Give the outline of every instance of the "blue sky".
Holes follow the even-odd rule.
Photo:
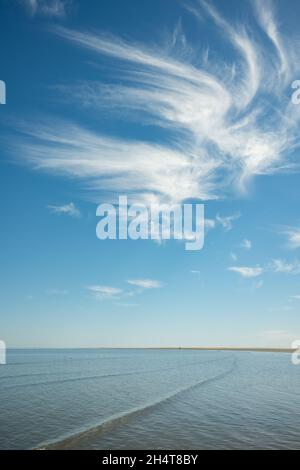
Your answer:
[[[299,171],[298,167],[300,108],[291,102],[293,80],[300,79],[298,23],[300,4],[296,1],[265,1],[263,7],[254,1],[194,1],[154,0],[150,2],[111,0],[96,1],[18,0],[1,2],[0,32],[1,38],[1,78],[7,86],[7,105],[0,105],[1,135],[1,250],[0,254],[1,338],[11,347],[168,346],[287,346],[300,337],[300,254]],[[178,240],[169,242],[100,240],[96,238],[96,208],[100,202],[115,202],[119,194],[129,194],[132,200],[147,203],[152,200],[171,204],[189,201],[205,203],[206,233],[204,250],[188,253]]]

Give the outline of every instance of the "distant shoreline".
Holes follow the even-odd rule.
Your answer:
[[[140,350],[188,350],[211,351],[230,351],[235,352],[233,351],[240,352],[258,352],[281,353],[292,353],[298,350],[297,349],[285,348],[269,348],[247,347],[192,347],[194,346],[188,347],[179,347],[172,346],[170,347],[127,347],[129,348],[123,347],[101,347],[95,349],[117,349],[121,350],[125,349]]]
[[[171,346],[169,347],[65,347],[67,348],[59,347],[13,347],[7,348],[7,351],[21,350],[59,350],[64,351],[73,350],[178,350],[190,350],[207,351],[211,351],[252,352],[258,352],[281,353],[292,353],[298,350],[297,349],[285,348],[270,348],[248,347],[200,347],[194,346],[189,347]]]
[[[248,352],[275,352],[288,353],[292,353],[298,349],[282,348],[269,348],[235,347],[176,347],[162,347],[160,348],[142,348],[145,349],[153,349],[180,350],[188,350],[211,351],[227,351]]]

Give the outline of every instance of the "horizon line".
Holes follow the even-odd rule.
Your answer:
[[[82,350],[114,350],[112,349],[121,350],[187,350],[210,351],[222,351],[257,352],[282,352],[291,353],[297,350],[297,348],[271,347],[214,347],[210,347],[192,346],[188,347],[174,346],[164,346],[152,347],[142,346],[138,347],[122,346],[113,347],[109,346],[105,347],[105,346],[68,347],[42,346],[28,346],[26,347],[8,347],[6,351],[13,350],[75,350],[73,349]]]

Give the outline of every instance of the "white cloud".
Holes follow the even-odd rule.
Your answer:
[[[80,211],[75,205],[75,204],[71,202],[71,203],[63,205],[57,206],[59,205],[48,205],[47,207],[52,213],[57,214],[63,214],[68,215],[74,217],[79,217],[81,216],[81,212]]]
[[[229,231],[232,230],[233,226],[233,221],[234,221],[240,218],[240,214],[236,214],[228,216],[220,216],[218,213],[216,216],[216,222],[221,225],[224,229],[225,231]]]
[[[255,2],[255,6],[258,19],[261,26],[273,44],[278,56],[279,62],[279,70],[281,75],[284,80],[288,79],[290,70],[288,59],[288,52],[285,48],[282,40],[280,36],[276,22],[274,7],[274,2],[271,0],[265,0],[262,2],[258,0],[254,0]]]
[[[159,288],[163,286],[161,282],[156,280],[144,279],[138,279],[136,280],[127,280],[128,284],[133,285],[137,287],[139,287],[143,289],[148,289]]]
[[[216,226],[216,221],[213,219],[211,219],[205,218],[205,229],[208,231],[214,229]]]
[[[252,286],[254,290],[257,290],[263,287],[264,283],[265,282],[261,279],[262,280],[259,280],[255,282],[254,282]]]
[[[276,273],[295,274],[299,274],[300,272],[300,261],[297,260],[290,262],[280,259],[274,259],[270,264],[269,268]]]
[[[241,214],[235,214],[227,216],[222,216],[218,213],[213,219],[207,218],[205,220],[205,229],[208,231],[214,229],[218,227],[222,227],[225,231],[229,231],[233,229],[233,222],[241,217]]]
[[[300,295],[295,295],[291,297],[293,298],[292,299],[296,300],[300,300]]]
[[[257,266],[255,267],[229,267],[228,270],[240,274],[242,277],[247,278],[252,278],[257,277],[263,274],[264,271],[262,267]]]
[[[29,12],[31,16],[37,15],[51,17],[64,17],[69,9],[72,2],[71,0],[20,0]]]
[[[222,57],[211,64],[207,55],[194,44],[189,45],[180,28],[176,28],[175,39],[165,49],[160,45],[151,48],[108,35],[77,31],[61,27],[54,30],[56,34],[95,55],[109,57],[117,80],[112,84],[97,82],[83,82],[60,89],[73,101],[112,113],[116,111],[125,119],[134,119],[138,122],[149,123],[168,131],[168,138],[158,142],[123,139],[117,135],[110,137],[86,129],[84,124],[77,125],[67,122],[49,122],[48,126],[30,124],[25,131],[32,139],[20,141],[21,153],[36,168],[57,172],[84,180],[87,188],[98,194],[107,191],[113,199],[117,193],[125,192],[142,201],[154,195],[162,202],[177,203],[189,198],[208,200],[222,197],[232,190],[245,191],[249,180],[256,175],[269,174],[288,168],[292,163],[290,156],[295,149],[300,147],[300,112],[290,102],[281,78],[297,66],[297,41],[289,41],[287,48],[276,24],[272,4],[268,1],[257,15],[258,23],[249,34],[243,25],[233,26],[226,21],[211,4],[201,1],[202,7],[195,6],[190,12],[201,9],[197,18],[205,12],[233,47],[233,53],[227,64]],[[231,229],[233,219],[218,216],[218,222],[227,230]],[[119,72],[120,66],[126,64],[127,71],[123,79]],[[261,26],[269,37],[262,41]]]
[[[250,240],[246,239],[245,238],[241,244],[241,247],[248,251],[251,250],[252,246],[252,242]]]
[[[294,249],[296,249],[300,247],[300,228],[289,228],[282,232],[286,235],[288,242],[288,244],[289,248]]]
[[[111,286],[103,285],[92,285],[85,288],[96,298],[102,300],[110,299],[113,300],[117,300],[121,298],[132,297],[136,295],[140,294],[145,290],[159,288],[163,287],[163,285],[160,281],[147,279],[138,279],[134,280],[128,280],[127,283],[139,289],[136,289],[131,291],[127,291],[123,289]],[[124,305],[128,303],[125,301]]]
[[[227,268],[230,271],[235,272],[246,278],[250,278],[257,277],[261,275],[265,272],[275,273],[282,274],[295,275],[300,274],[300,261],[296,260],[289,262],[285,260],[281,259],[273,259],[268,265],[263,268],[259,266],[253,267],[242,267],[234,266]],[[263,281],[259,281],[259,284],[255,285],[258,287],[261,287]]]
[[[119,288],[109,286],[99,285],[93,285],[87,287],[88,291],[96,298],[101,299],[117,299],[123,292],[123,290]]]

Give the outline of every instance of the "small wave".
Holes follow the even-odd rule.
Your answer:
[[[126,376],[139,375],[145,375],[145,374],[161,372],[167,370],[177,369],[183,367],[189,367],[189,366],[206,364],[216,362],[221,362],[224,360],[220,358],[204,361],[200,361],[182,364],[171,367],[158,368],[142,371],[135,371],[122,373],[110,374],[106,374],[77,377],[69,378],[64,378],[55,380],[51,380],[36,382],[24,383],[9,385],[3,385],[2,388],[4,389],[19,388],[51,385],[69,383],[80,381],[89,380],[94,380],[112,378],[117,378]],[[43,373],[39,374],[38,373],[34,374],[25,374],[5,376],[0,376],[0,380],[4,380],[9,379],[43,375],[55,375],[55,373]]]
[[[44,372],[34,373],[28,372],[30,373],[19,374],[5,375],[1,375],[0,373],[0,382],[1,380],[14,379],[30,377],[50,376],[51,376],[59,374],[56,372]],[[63,373],[68,375],[71,373]]]
[[[181,388],[170,394],[158,400],[143,406],[132,408],[131,410],[111,416],[109,419],[105,420],[98,425],[87,430],[69,436],[59,441],[57,441],[43,445],[43,444],[38,447],[39,450],[48,449],[73,449],[77,447],[77,443],[94,435],[100,436],[122,425],[126,424],[135,417],[147,413],[157,407],[173,399],[179,395],[198,387],[221,379],[232,373],[236,366],[236,361],[233,361],[230,368],[214,376],[202,379],[186,387]]]

